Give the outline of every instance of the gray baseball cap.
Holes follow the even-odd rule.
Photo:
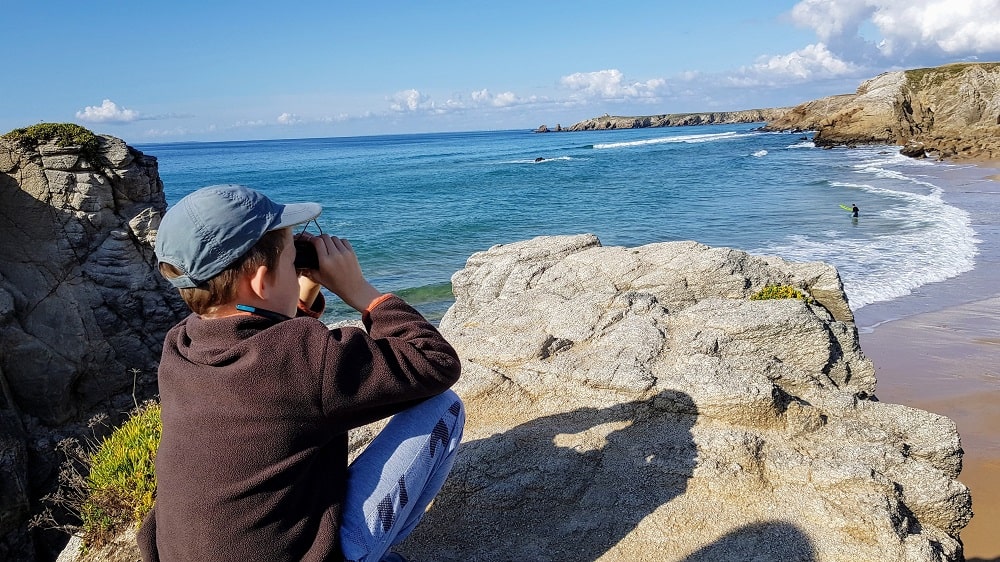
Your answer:
[[[160,223],[155,242],[155,251],[158,261],[169,263],[181,271],[183,275],[169,280],[175,288],[194,288],[207,281],[228,267],[255,245],[266,232],[308,222],[316,218],[321,213],[321,205],[314,203],[277,204],[256,190],[240,185],[225,184],[204,187],[184,197],[166,212]]]

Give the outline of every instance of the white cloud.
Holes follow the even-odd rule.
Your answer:
[[[475,105],[481,106],[483,105],[495,107],[509,107],[522,104],[524,101],[511,91],[504,92],[496,95],[492,94],[486,89],[473,91],[470,96]]]
[[[412,112],[420,109],[429,107],[428,101],[428,97],[415,89],[410,89],[395,93],[389,98],[390,104],[390,110],[398,112]]]
[[[877,3],[870,0],[803,0],[793,7],[791,14],[793,21],[799,25],[813,29],[821,41],[826,42],[845,33],[854,34],[861,24],[871,16],[876,9],[871,5]]]
[[[623,74],[618,69],[609,69],[594,72],[576,73],[561,78],[560,83],[570,89],[581,93],[585,96],[606,99],[656,98],[665,90],[666,81],[658,78],[642,82],[625,83]]]
[[[496,95],[492,100],[492,104],[496,107],[507,107],[517,105],[520,101],[518,97],[512,92],[508,91]]]
[[[993,58],[1000,56],[1000,2],[994,0],[825,0],[802,0],[791,10],[793,22],[815,31],[819,39],[842,59],[856,62],[871,61],[881,64],[904,65],[910,60],[945,61],[980,57]],[[880,35],[875,38],[862,38],[860,30],[867,23]]]
[[[285,125],[292,125],[302,123],[303,121],[300,117],[292,113],[284,112],[277,117],[277,123]]]
[[[122,123],[131,122],[139,119],[140,117],[138,112],[123,107],[119,108],[115,102],[105,98],[100,106],[87,106],[82,110],[76,112],[76,117],[82,121],[96,123]]]
[[[873,15],[873,21],[885,38],[886,44],[883,50],[888,54],[927,50],[935,47],[945,54],[962,56],[987,52],[1000,53],[1000,3],[995,0],[924,0],[897,6],[887,2]]]
[[[821,78],[832,78],[859,73],[861,69],[856,65],[840,59],[822,43],[811,45],[790,54],[761,58],[752,66],[743,68],[735,80],[746,85],[766,83],[775,84],[797,81],[806,81]]]
[[[536,104],[545,100],[534,96],[523,98],[511,91],[494,94],[486,88],[470,92],[467,97],[459,94],[454,98],[450,98],[442,102],[433,101],[430,96],[413,89],[398,92],[386,99],[390,102],[389,109],[394,112],[423,112],[437,115],[467,111],[482,108],[495,108],[504,109],[526,105]]]

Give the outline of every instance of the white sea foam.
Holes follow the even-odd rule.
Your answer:
[[[550,158],[545,157],[541,160],[536,160],[535,158],[525,159],[519,159],[500,161],[496,163],[503,164],[542,164],[555,161],[567,161],[575,159],[570,156],[559,156]]]
[[[611,143],[602,143],[593,145],[593,149],[605,149],[637,147],[666,143],[691,143],[710,142],[720,140],[725,140],[748,136],[747,134],[742,134],[734,132],[723,133],[684,135],[660,137],[640,140]]]
[[[752,153],[751,156],[759,158],[766,156],[768,152],[769,151],[761,149],[763,150],[759,150]]]
[[[915,225],[911,228],[896,229],[881,236],[849,237],[843,231],[829,230],[810,235],[792,235],[782,244],[756,250],[762,253],[774,253],[793,261],[822,261],[833,264],[838,268],[852,308],[856,310],[868,304],[903,297],[924,284],[942,281],[974,268],[978,241],[968,212],[945,203],[941,196],[942,190],[934,184],[910,175],[869,163],[858,170],[880,179],[890,178],[929,192],[919,193],[855,183],[831,182],[836,187],[856,189],[884,198],[897,199],[901,204],[882,209],[862,211],[862,220],[878,219]]]

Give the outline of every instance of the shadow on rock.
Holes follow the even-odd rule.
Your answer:
[[[682,392],[666,391],[646,400],[617,404],[607,408],[584,408],[534,419],[497,435],[464,443],[450,478],[415,533],[399,550],[420,560],[469,560],[473,561],[528,560],[588,561],[599,558],[635,529],[646,516],[684,492],[696,464],[696,448],[690,432],[698,411],[690,397]]]
[[[788,562],[811,562],[817,559],[815,551],[811,541],[799,528],[787,522],[763,522],[745,526],[733,531],[686,557],[682,562],[727,562],[731,561],[750,562],[770,562],[776,560]]]

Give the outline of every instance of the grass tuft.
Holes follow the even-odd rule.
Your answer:
[[[30,526],[56,529],[82,536],[82,550],[99,548],[121,533],[136,528],[154,505],[156,486],[154,462],[162,431],[159,403],[148,401],[133,410],[124,424],[113,431],[103,440],[92,439],[82,446],[76,439],[64,439],[58,446],[66,458],[60,468],[58,490],[44,498],[45,510],[31,520]],[[91,427],[105,424],[105,416],[91,420]],[[69,516],[73,522],[61,523],[64,516]]]
[[[2,138],[30,149],[35,149],[41,143],[53,142],[59,147],[80,146],[82,154],[95,163],[99,160],[100,146],[98,137],[91,131],[79,125],[68,123],[40,123],[26,127],[15,129],[2,135]]]
[[[87,481],[90,494],[81,511],[83,534],[94,542],[104,542],[130,526],[137,526],[153,506],[156,488],[154,461],[162,430],[159,404],[149,401],[135,410],[126,422],[103,441],[90,458],[90,470]]]
[[[798,289],[794,287],[785,285],[768,285],[750,296],[750,300],[796,299],[812,303],[812,299],[808,297]]]

